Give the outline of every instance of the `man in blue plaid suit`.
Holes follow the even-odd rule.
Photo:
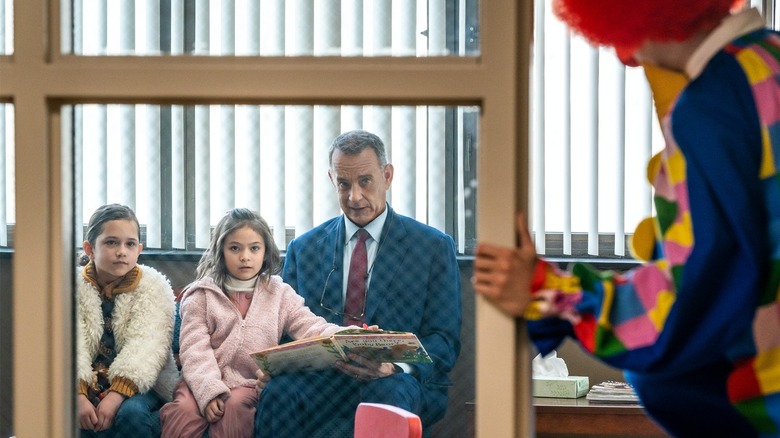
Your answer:
[[[358,357],[331,370],[276,376],[267,383],[260,394],[255,429],[256,437],[282,437],[351,436],[356,408],[360,402],[384,403],[400,407],[420,415],[424,430],[444,416],[450,382],[448,375],[460,353],[461,288],[454,243],[451,237],[427,225],[396,213],[387,203],[386,195],[393,178],[393,166],[388,161],[383,142],[374,134],[364,131],[351,131],[336,137],[329,150],[329,176],[336,189],[343,215],[329,220],[292,241],[288,247],[282,276],[305,300],[306,305],[315,313],[335,324],[376,325],[385,330],[414,332],[434,361],[430,364],[407,364],[379,363]],[[356,231],[362,228],[369,232],[365,301],[362,311],[343,314],[349,263],[356,239]]]

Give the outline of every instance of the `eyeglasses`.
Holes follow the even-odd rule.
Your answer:
[[[334,247],[332,268],[328,274],[321,294],[320,307],[324,310],[332,314],[339,316],[346,316],[357,321],[362,321],[365,314],[368,290],[369,290],[369,279],[385,239],[384,238],[386,231],[392,223],[395,215],[389,215],[389,223],[385,225],[382,233],[382,237],[380,237],[374,259],[368,268],[365,280],[366,284],[363,302],[363,308],[361,314],[357,316],[333,309],[325,305],[324,301],[324,297],[327,290],[329,281],[332,275],[337,269],[336,259],[337,255],[337,246]],[[346,241],[344,245],[346,248]]]
[[[332,275],[337,269],[335,265],[328,274],[321,294],[320,307],[330,313],[339,316],[346,316],[361,323],[365,314],[365,308],[367,299],[368,287],[368,274],[365,280],[366,284],[363,302],[363,307],[360,315],[355,315],[338,311],[327,306],[324,302],[324,296],[327,290],[329,281]]]

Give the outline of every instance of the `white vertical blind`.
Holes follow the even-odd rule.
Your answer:
[[[444,107],[429,107],[428,116],[429,114],[427,133],[428,131],[428,177],[427,181],[428,187],[428,212],[427,223],[438,229],[445,229],[446,202],[447,198],[446,175],[446,164],[447,160],[445,146],[444,130],[439,128],[446,124]]]
[[[313,31],[314,47],[314,56],[337,56],[338,52],[340,35],[340,17],[337,13],[338,10],[339,0],[321,0],[314,3],[313,7],[314,25]]]
[[[162,199],[163,191],[170,192],[169,188],[162,189],[163,185],[162,170],[163,165],[170,166],[172,157],[162,157],[162,124],[160,107],[149,105],[138,105],[136,109],[136,151],[147,149],[145,154],[135,157],[138,163],[137,180],[137,191],[141,196],[136,197],[137,213],[146,219],[146,245],[153,248],[162,247],[163,231],[162,221],[163,209],[170,211],[171,205],[164,206]],[[136,53],[147,54],[156,54],[160,52],[161,42],[160,28],[162,19],[160,15],[160,0],[136,1],[135,40]],[[116,24],[110,23],[112,27]]]
[[[307,0],[289,0],[285,2],[285,27],[284,31],[285,43],[285,55],[290,56],[303,56],[309,53],[313,50],[313,28],[312,24],[313,20],[313,9],[307,6]]]
[[[356,56],[362,54],[363,38],[362,30],[363,8],[363,0],[343,0],[341,6],[342,6],[341,19],[342,26],[341,31],[342,42],[341,43],[341,52],[342,56]]]
[[[156,54],[160,52],[160,0],[145,0],[143,1],[136,1],[136,25],[138,29],[135,33],[136,54]],[[167,16],[166,20],[171,20]],[[115,22],[110,24],[114,26]]]
[[[416,107],[416,126],[420,128],[416,130],[416,134],[415,145],[428,145],[428,134],[427,130],[428,124],[428,111],[423,107]],[[416,181],[427,181],[429,156],[427,147],[417,147],[415,161],[415,177]],[[427,223],[428,195],[426,191],[416,196],[416,203],[414,215],[413,217],[419,221]]]
[[[136,198],[136,214],[146,222],[146,239],[144,243],[151,248],[160,248],[162,237],[161,216],[161,198],[162,194],[161,167],[162,163],[160,125],[160,108],[152,105],[138,105],[136,109],[136,161],[139,165],[135,166],[137,178],[136,191],[140,194]],[[166,186],[165,191],[169,190]]]
[[[533,55],[531,166],[531,225],[536,241],[537,251],[543,254],[566,256],[625,256],[626,238],[642,218],[652,214],[651,191],[644,176],[644,169],[652,151],[662,148],[661,137],[655,120],[650,93],[640,69],[624,68],[609,50],[594,48],[578,36],[572,36],[551,11],[549,2],[536,2],[535,7],[536,26]],[[600,244],[605,236],[615,237],[611,248]]]
[[[187,205],[185,201],[186,193],[185,154],[185,145],[184,122],[185,112],[183,107],[175,104],[171,109],[171,203],[171,222],[171,244],[173,248],[186,248],[186,212]]]
[[[286,187],[285,166],[281,165],[285,160],[284,140],[285,136],[284,125],[284,108],[280,106],[263,106],[260,110],[260,120],[261,132],[260,141],[261,157],[260,174],[261,197],[260,210],[272,228],[276,245],[280,248],[286,248],[286,214],[285,207],[286,197],[281,195],[286,193]],[[260,39],[260,56],[276,56],[284,54],[284,0],[269,0],[261,2],[260,7],[259,29]]]
[[[10,0],[5,0],[0,2],[0,22],[3,26],[3,28],[0,32],[0,55],[4,54],[8,54],[12,53],[12,45],[8,44],[8,36],[12,35],[12,33],[8,31],[8,27],[7,25],[9,21],[12,23],[12,20],[5,20],[8,15],[6,12],[7,8],[6,5]]]
[[[430,55],[441,55],[448,54],[446,36],[446,14],[442,12],[446,10],[446,0],[428,0],[428,7],[427,22],[428,50]]]
[[[181,55],[184,51],[184,15],[185,11],[184,0],[171,0],[171,14],[170,18],[171,26],[171,55]],[[161,17],[161,19],[166,19],[169,17]]]
[[[284,137],[284,108],[273,106],[265,106],[260,108],[262,133],[260,140],[260,146],[262,159],[260,169],[260,185],[262,190],[260,211],[273,229],[275,243],[280,248],[286,248],[286,216],[284,206],[287,200],[284,195],[286,191],[285,176],[285,166],[281,165],[285,160]],[[315,181],[316,176],[312,176]]]
[[[135,147],[136,137],[136,115],[133,107],[125,105],[110,105],[106,108],[107,126],[107,133],[112,133],[106,136],[107,148],[106,153],[107,175],[110,179],[106,187],[106,197],[130,205],[135,205],[136,197],[135,190],[128,190],[128,188],[136,186],[136,151]],[[140,154],[142,158],[146,154]]]
[[[313,193],[311,181],[313,175],[312,132],[312,126],[313,113],[311,107],[297,106],[288,106],[285,110],[285,156],[284,165],[288,170],[285,174],[286,185],[285,198],[286,217],[294,219],[292,224],[295,230],[307,230],[313,227],[313,214],[312,205]]]
[[[464,154],[463,113],[474,109],[435,106],[317,105],[198,105],[191,107],[114,104],[110,105],[73,105],[73,137],[81,204],[76,223],[84,223],[98,206],[115,201],[134,207],[144,227],[146,247],[203,248],[208,244],[211,226],[231,207],[243,205],[260,211],[272,227],[277,244],[284,249],[290,238],[341,212],[327,176],[327,153],[331,140],[345,130],[366,129],[379,135],[386,144],[389,159],[397,169],[388,199],[396,210],[454,234],[461,250],[465,252],[466,216],[463,185]],[[72,31],[63,33],[64,52],[88,55],[154,55],[167,51],[172,54],[271,56],[423,56],[448,54],[448,1],[292,0],[194,0],[191,6],[183,0],[76,0],[63,6],[72,13],[73,23],[63,27]],[[464,26],[466,1],[456,2],[458,23]],[[465,29],[458,32],[462,42],[452,54],[465,55]],[[0,0],[0,14],[5,14],[10,0]],[[2,146],[11,154],[13,141],[5,140]],[[4,44],[8,46],[8,32],[1,32]],[[13,186],[6,176],[5,188]],[[160,13],[162,5],[171,15]],[[7,133],[7,120],[0,123]]]
[[[88,219],[93,211],[107,202],[107,187],[108,183],[107,166],[107,150],[108,144],[106,140],[106,107],[97,105],[83,105],[79,118],[81,122],[80,130],[80,138],[84,152],[82,160],[84,177],[89,177],[90,183],[85,183],[83,187],[84,205],[84,218]],[[79,143],[79,137],[75,140]]]
[[[572,156],[571,152],[572,140],[572,97],[571,93],[572,89],[572,71],[571,36],[569,30],[562,29],[564,37],[561,45],[564,52],[563,62],[564,60],[563,101],[564,104],[561,113],[562,119],[562,128],[563,152],[562,167],[563,173],[562,178],[564,186],[568,188],[572,186]],[[571,254],[572,248],[572,197],[571,190],[565,190],[563,199],[561,201],[564,209],[563,220],[563,248],[565,254]],[[540,147],[547,149],[547,145],[545,144]]]
[[[198,55],[204,55],[209,54],[210,31],[210,20],[211,4],[210,0],[195,0],[195,38],[193,50],[193,54]]]
[[[276,242],[284,248],[287,228],[299,228],[338,213],[324,169],[328,139],[345,130],[361,127],[379,130],[397,170],[390,199],[396,209],[442,227],[441,187],[443,126],[441,108],[412,107],[364,108],[359,106],[300,108],[277,106],[195,106],[189,127],[183,106],[170,107],[170,157],[160,157],[160,107],[118,105],[74,107],[74,142],[85,151],[76,168],[91,180],[83,186],[83,207],[76,212],[82,221],[101,203],[115,201],[133,205],[143,217],[151,246],[162,238],[161,209],[170,210],[173,248],[185,248],[190,237],[198,248],[207,243],[210,225],[229,205],[240,204],[259,209],[274,226]],[[532,225],[540,252],[546,252],[547,236],[560,233],[562,255],[575,254],[572,242],[577,236],[588,236],[587,254],[623,256],[626,239],[640,219],[652,213],[651,191],[644,178],[644,165],[661,143],[649,92],[640,69],[623,69],[609,52],[598,53],[570,35],[549,11],[549,2],[536,2],[536,21],[532,123]],[[76,17],[72,26],[62,26],[62,44],[71,52],[83,54],[159,54],[162,20],[170,21],[170,53],[175,54],[278,56],[312,52],[315,56],[432,55],[447,52],[445,1],[279,0],[194,0],[193,23],[186,23],[184,0],[170,0],[170,16],[160,16],[161,0],[77,0],[62,3],[60,8]],[[0,186],[0,244],[7,244],[8,224],[13,222],[13,106],[0,105]],[[1,0],[0,5],[0,53],[13,54],[13,0]],[[289,172],[311,171],[306,190],[299,192],[286,184]],[[762,10],[772,26],[778,12],[772,0],[752,0],[748,3]],[[280,164],[292,160],[284,145],[296,143],[307,164],[288,168]],[[185,174],[187,131],[192,133],[196,175]],[[314,200],[309,207],[286,212],[293,195]],[[614,248],[606,255],[598,247],[599,235],[614,235]],[[183,214],[186,208],[195,208],[195,225],[188,238]],[[172,187],[160,188],[160,167],[170,165]],[[192,47],[185,47],[185,26],[194,26]],[[160,191],[171,191],[171,205],[161,206]],[[252,185],[240,176],[253,171],[258,172]],[[572,112],[585,121],[585,127],[570,118]],[[187,200],[186,184],[193,184],[192,199]],[[463,23],[464,1],[457,12]],[[461,181],[457,186],[459,200],[463,197]],[[592,94],[577,98],[578,89]],[[465,40],[465,28],[459,29],[460,40]],[[286,114],[297,114],[295,121],[288,121]],[[454,152],[461,155],[462,139]]]
[[[612,229],[614,229],[615,239],[613,251],[616,256],[625,256],[625,217],[624,213],[625,203],[625,169],[624,165],[626,152],[625,133],[626,112],[625,87],[625,70],[618,60],[612,58],[611,63],[607,71],[613,75],[605,75],[608,84],[611,80],[616,86],[610,102],[613,106],[613,110],[606,117],[613,117],[614,124],[602,118],[601,122],[613,137],[609,141],[614,146],[601,155],[605,162],[605,168],[610,170],[600,174],[607,177],[606,186],[612,185],[614,189],[607,201],[615,204]],[[601,88],[606,88],[606,83]]]
[[[573,198],[583,200],[585,205],[581,211],[588,217],[587,231],[588,235],[588,255],[599,255],[598,238],[599,212],[598,208],[600,195],[599,180],[599,112],[599,53],[597,49],[589,48],[578,51],[583,54],[585,69],[585,86],[578,89],[583,92],[582,103],[586,112],[578,114],[582,118],[585,126],[581,128],[584,134],[584,145],[579,149],[572,149],[572,154],[585,153],[579,158],[584,158],[583,162],[587,163],[585,169],[586,184],[571,187],[572,192],[577,194]],[[577,190],[583,188],[584,191]]]
[[[414,56],[416,51],[416,12],[414,0],[396,0],[392,2],[392,17],[391,21],[392,25],[392,54],[399,56]]]
[[[257,177],[260,167],[261,159],[259,146],[260,142],[260,115],[258,106],[240,105],[235,108],[235,132],[240,133],[235,138],[235,174],[234,181],[236,196],[235,203],[260,212],[260,198],[261,188]]]
[[[340,213],[339,205],[333,195],[334,188],[329,179],[327,171],[329,140],[334,138],[340,134],[340,112],[339,107],[318,105],[314,107],[312,142],[312,152],[310,156],[310,164],[311,172],[310,183],[312,187],[312,206],[313,224],[318,224]]]
[[[532,184],[530,184],[531,214],[526,213],[526,219],[533,224],[536,250],[540,254],[546,254],[546,245],[545,232],[546,228],[545,215],[545,167],[546,157],[545,148],[546,144],[545,135],[546,107],[545,94],[545,55],[547,51],[546,39],[545,2],[534,2],[534,52],[539,56],[534,56],[532,65],[531,86],[531,104],[533,108],[531,112],[530,132],[532,137],[530,142],[531,158],[531,167],[530,172]],[[568,129],[568,119],[562,119],[560,129]],[[564,165],[562,175],[563,179],[570,174]],[[566,97],[569,93],[563,93]],[[564,154],[565,158],[569,154]]]
[[[390,107],[382,106],[364,106],[362,128],[374,133],[384,141],[389,156],[392,157],[392,146],[393,142],[392,133],[392,111]],[[390,197],[395,196],[391,188]]]
[[[464,134],[463,130],[458,130],[457,134],[458,138],[456,144],[457,148],[456,153],[456,173],[457,183],[455,196],[457,200],[456,208],[458,212],[466,212],[466,206],[465,202],[467,181],[464,177],[468,165],[466,163],[467,158],[466,151],[466,147],[467,139]],[[467,231],[466,226],[466,214],[458,215],[458,220],[456,225],[457,235],[465,236]],[[457,108],[457,126],[463,126],[464,122],[464,112],[463,108]],[[465,239],[458,240],[458,253],[466,253]]]
[[[235,152],[233,125],[233,107],[226,105],[217,105],[209,107],[209,129],[210,137],[209,146],[210,184],[210,216],[212,225],[217,223],[227,210],[235,206],[235,188],[236,168],[235,164],[237,159]]]
[[[0,104],[0,189],[4,188],[8,185],[7,171],[8,167],[7,156],[9,143],[8,140],[7,126],[9,126],[6,122],[9,105],[5,104]],[[0,246],[8,246],[8,214],[7,210],[8,202],[6,190],[0,190]]]
[[[632,127],[625,132],[626,151],[623,167],[629,171],[624,173],[626,190],[625,195],[624,217],[627,233],[633,233],[634,226],[653,211],[652,194],[652,189],[645,176],[645,170],[648,162],[654,150],[658,150],[662,145],[662,138],[652,105],[625,105],[627,125]],[[626,102],[651,102],[650,88],[646,86],[646,80],[641,69],[626,69]]]
[[[417,129],[415,118],[416,112],[414,107],[392,107],[392,143],[389,149],[390,158],[395,170],[392,185],[392,205],[397,209],[411,216],[416,216],[417,183],[416,174],[416,154],[415,150]]]
[[[198,105],[194,111],[195,126],[194,133],[195,150],[194,154],[195,164],[195,174],[189,177],[197,181],[211,181],[209,140],[211,129],[209,116],[210,108],[206,106]],[[211,213],[210,215],[211,184],[195,184],[195,245],[199,248],[207,248],[210,237]]]
[[[392,16],[390,0],[373,0],[364,3],[364,46],[363,55],[368,56],[389,55],[391,46],[391,33],[392,27],[391,20]]]

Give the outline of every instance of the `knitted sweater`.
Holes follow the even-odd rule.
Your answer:
[[[210,277],[198,281],[186,289],[182,297],[181,306],[182,321],[180,340],[180,357],[183,377],[196,399],[201,413],[210,401],[217,397],[228,395],[231,388],[242,386],[254,387],[258,368],[250,353],[279,344],[282,335],[287,334],[296,339],[334,333],[343,327],[328,323],[324,319],[313,314],[304,304],[304,300],[278,276],[272,276],[267,283],[258,279],[245,319],[228,297]]]
[[[120,378],[132,382],[137,388],[137,392],[144,393],[154,389],[163,400],[170,401],[178,378],[178,373],[173,357],[171,347],[175,307],[172,289],[167,279],[153,268],[137,265],[141,269],[140,280],[133,290],[115,296],[112,321],[117,353],[109,368],[109,380]],[[90,382],[93,377],[92,363],[97,354],[104,327],[100,292],[78,272],[77,278],[76,299],[77,303],[76,334],[76,376],[79,381]]]

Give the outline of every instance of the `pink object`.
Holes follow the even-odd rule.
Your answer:
[[[398,407],[384,404],[372,403],[360,403],[357,408],[355,420],[354,438],[422,438],[422,426],[420,418],[415,414]]]

